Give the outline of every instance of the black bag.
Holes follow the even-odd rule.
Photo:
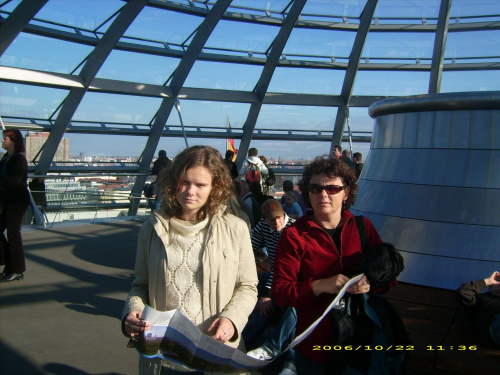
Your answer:
[[[339,308],[335,307],[331,310],[332,320],[332,342],[336,345],[348,345],[352,343],[354,337],[355,329],[355,321],[352,315],[352,298],[350,295],[346,295],[345,297],[341,299],[339,303]]]
[[[265,183],[268,186],[273,186],[276,182],[276,177],[273,170],[272,169],[268,167],[268,174],[266,178]]]

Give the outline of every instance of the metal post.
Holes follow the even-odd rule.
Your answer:
[[[179,117],[181,124],[182,129],[185,142],[186,146],[186,148],[189,147],[185,130],[181,114],[180,105],[180,101],[177,99],[175,103],[175,107],[178,112]]]
[[[351,155],[351,159],[352,157],[352,134],[350,124],[350,118],[349,107],[346,107],[346,116],[348,128],[349,140],[349,144]]]

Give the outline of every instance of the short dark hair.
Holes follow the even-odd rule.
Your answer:
[[[225,159],[232,159],[234,156],[234,151],[230,150],[226,150],[225,157]]]
[[[311,177],[315,175],[324,174],[331,178],[338,177],[342,179],[343,183],[348,189],[348,196],[343,207],[347,209],[354,204],[359,187],[356,183],[357,179],[353,168],[352,168],[346,163],[334,156],[330,155],[323,155],[315,158],[315,160],[305,167],[303,174],[303,178],[299,181],[298,185],[304,201],[309,207],[311,206],[310,201],[308,188]]]
[[[205,205],[198,213],[199,219],[203,219],[208,214],[214,214],[220,209],[220,205],[226,203],[233,194],[233,183],[228,169],[222,158],[221,152],[210,146],[191,146],[180,152],[174,159],[171,167],[163,169],[160,173],[158,182],[158,186],[163,193],[162,206],[170,216],[179,216],[182,212],[182,208],[176,197],[176,193],[180,186],[182,177],[188,169],[201,166],[207,169],[210,173],[212,177],[212,189],[209,197]]]
[[[334,148],[334,150],[339,150],[337,151],[342,152],[342,147],[339,145],[335,145]]]
[[[164,150],[160,150],[158,154],[159,157],[166,157],[167,155],[166,151]]]
[[[354,152],[352,158],[359,162],[363,161],[362,160],[362,153],[358,152]]]
[[[7,129],[3,131],[3,136],[6,136],[10,138],[14,144],[14,153],[21,153],[25,151],[25,148],[22,134],[20,130],[16,129]]]
[[[286,192],[293,190],[294,186],[292,181],[290,180],[285,180],[283,183],[283,190]]]
[[[248,151],[248,156],[256,156],[258,155],[258,151],[257,148],[250,148]]]

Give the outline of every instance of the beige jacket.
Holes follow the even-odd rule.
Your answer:
[[[210,219],[206,246],[203,256],[203,316],[208,325],[217,317],[222,316],[231,320],[236,328],[235,336],[227,344],[244,350],[243,341],[240,341],[242,331],[257,301],[257,275],[248,227],[243,221],[230,214],[223,215],[219,212]],[[135,269],[135,277],[123,311],[122,321],[129,312],[136,310],[142,311],[147,304],[159,311],[167,311],[166,290],[167,260],[168,259],[170,218],[157,209],[150,219],[145,222],[141,228],[139,236]],[[150,360],[141,356],[139,374],[160,374],[161,361],[157,359]]]

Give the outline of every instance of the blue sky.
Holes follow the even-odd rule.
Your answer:
[[[58,73],[79,74],[79,65],[91,51],[91,47],[22,32],[0,59],[0,65]],[[95,93],[87,93],[74,116],[74,120],[143,124],[149,124],[162,99]],[[154,47],[166,42],[173,50],[186,41],[201,21],[201,17],[146,7],[127,30],[124,36],[147,38]],[[120,51],[112,51],[96,77],[162,85],[174,71],[179,61],[174,58]],[[50,0],[35,17],[70,27],[105,32],[110,23],[105,20],[125,4],[119,0]],[[0,82],[0,114],[4,117],[29,117],[49,119],[67,94],[67,90]],[[428,60],[432,57],[434,34],[410,32],[400,33],[377,32],[369,34],[362,54],[363,58],[385,62],[404,61],[410,59]],[[324,95],[339,95],[344,77],[343,70],[291,68],[277,67],[267,91],[275,93],[300,93]],[[243,64],[227,64],[197,61],[185,82],[185,87],[253,91],[263,67]],[[256,129],[290,129],[322,130],[333,129],[337,109],[332,107],[263,105],[256,125]],[[399,72],[359,71],[353,89],[353,95],[401,96],[424,94],[428,91],[429,73],[410,71]],[[356,34],[346,31],[294,29],[284,50],[289,59],[299,59],[296,55],[335,56],[338,61],[347,60]],[[278,27],[221,20],[205,46],[220,50],[233,49],[243,56],[249,51],[264,53],[278,32]],[[232,127],[242,128],[251,104],[181,100],[181,111],[184,124],[190,126],[225,127],[228,117]],[[499,31],[449,32],[444,58],[498,62],[500,54]],[[84,154],[140,156],[146,142],[146,137],[68,134],[71,154]],[[444,72],[442,80],[441,92],[497,90],[500,84],[499,70]],[[389,22],[411,22],[399,19],[391,21],[389,17],[428,18],[431,24],[439,11],[439,0],[404,1],[380,0],[375,15]],[[330,151],[329,142],[255,141],[251,143],[268,157],[308,158]],[[452,19],[460,18],[460,23],[471,22],[467,17],[500,14],[500,2],[493,0],[453,0],[451,14]],[[365,0],[332,0],[327,11],[340,17],[358,17]],[[351,108],[350,124],[354,131],[371,131],[374,123],[366,108]],[[271,10],[281,10],[289,1],[233,1],[234,5],[253,6]],[[185,146],[182,138],[161,139],[158,149],[166,149],[171,157]],[[320,14],[325,12],[325,1],[309,0],[304,10],[304,19],[315,19],[305,14]],[[210,144],[224,152],[225,140],[205,140],[190,137],[189,144]],[[174,109],[166,125],[180,125],[179,118]],[[0,10],[10,12],[20,2],[16,0],[4,5]],[[369,144],[354,145],[354,150],[367,154]],[[492,20],[485,17],[474,20]]]

